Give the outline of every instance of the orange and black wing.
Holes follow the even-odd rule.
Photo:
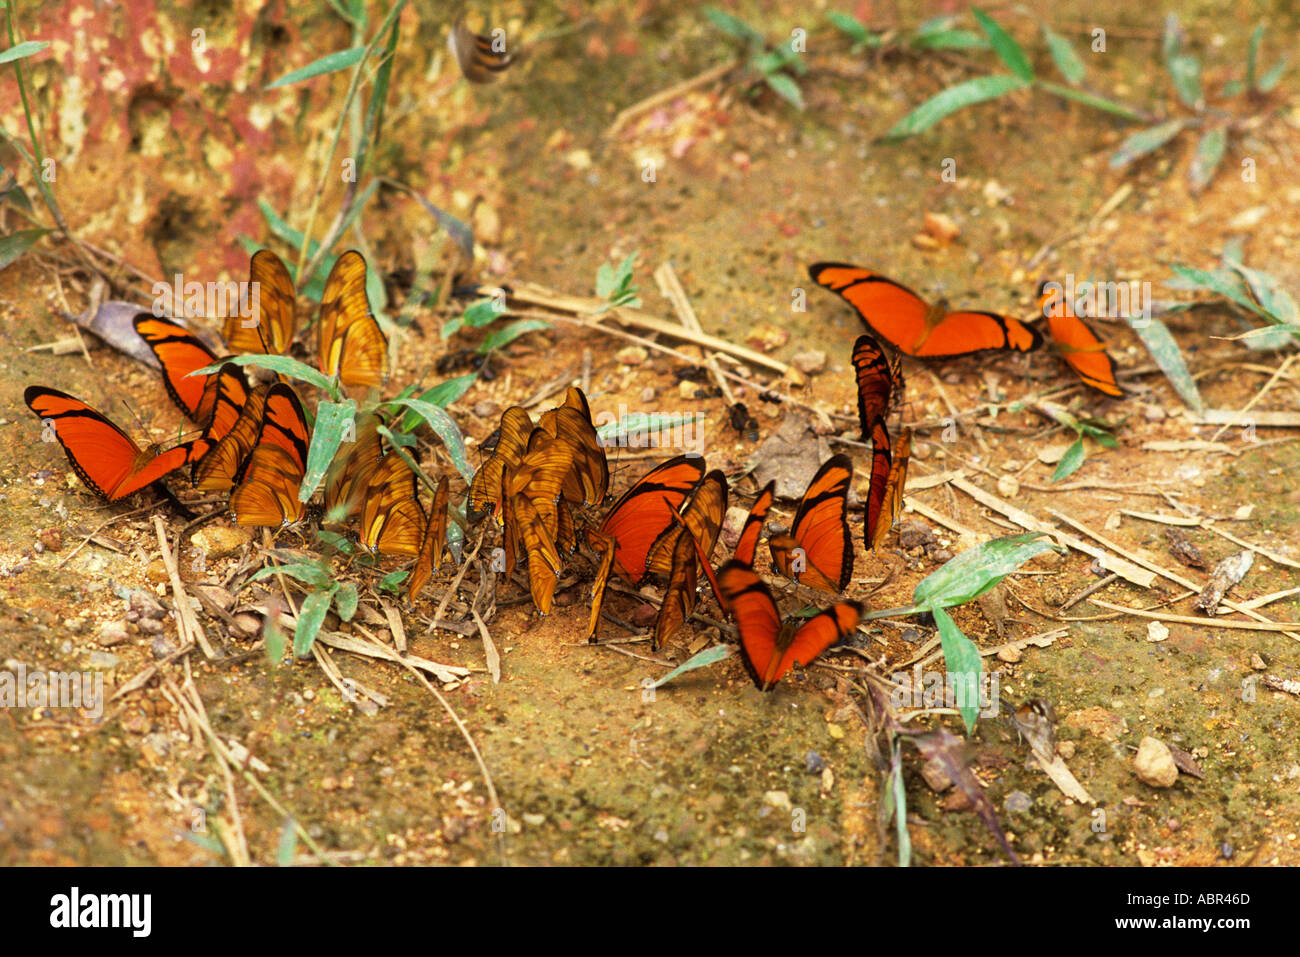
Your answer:
[[[440,564],[446,541],[448,514],[449,485],[447,475],[442,475],[439,480],[428,517],[419,555],[411,573],[408,585],[408,600],[413,603],[426,583],[432,576]]]
[[[902,509],[912,434],[910,430],[903,430],[895,447],[891,449],[889,437],[883,419],[876,419],[872,427],[873,443],[872,474],[865,515],[864,542],[868,550],[875,550],[882,544]]]
[[[1085,322],[1076,316],[1074,310],[1061,294],[1040,289],[1040,308],[1047,319],[1048,331],[1060,357],[1087,385],[1110,396],[1123,397],[1126,393],[1118,384],[1112,359],[1106,351],[1105,344]]]
[[[601,557],[591,591],[592,598],[587,638],[589,642],[595,643],[603,602],[604,596],[615,558],[615,543],[611,538],[594,529],[588,529],[588,541],[592,548]]]
[[[237,312],[225,320],[223,336],[229,349],[236,354],[257,353],[284,354],[293,341],[297,325],[295,288],[287,268],[278,255],[267,248],[253,254],[250,263],[250,316],[240,316]]]
[[[472,83],[491,83],[514,62],[514,56],[505,49],[504,34],[496,32],[491,36],[476,34],[458,20],[453,26],[447,42],[464,77]]]
[[[656,651],[681,628],[690,616],[696,606],[698,577],[696,544],[688,527],[676,526],[671,552],[671,569],[665,593],[652,635],[651,650]]]
[[[382,460],[371,478],[362,502],[360,542],[373,554],[419,556],[424,538],[426,518],[418,500],[417,476],[400,454],[390,451]]]
[[[471,482],[470,493],[466,503],[466,514],[471,523],[477,523],[489,514],[496,513],[500,522],[501,493],[503,472],[508,468],[512,469],[518,466],[525,452],[534,427],[531,417],[523,407],[514,406],[506,409],[502,415],[495,449],[479,468]]]
[[[304,472],[292,454],[277,444],[259,443],[249,457],[242,481],[231,493],[230,505],[237,525],[280,527],[294,524],[302,518],[305,506],[298,498]]]
[[[893,396],[900,394],[903,386],[901,371],[890,359],[874,338],[868,335],[861,335],[855,343],[852,355],[852,360],[856,373],[859,417],[863,441],[867,439],[871,423],[876,417],[886,415]]]
[[[511,516],[515,524],[515,534],[526,553],[530,592],[534,605],[541,614],[550,614],[554,593],[562,567],[561,559],[552,536],[542,522],[537,512],[526,495],[518,494],[513,497],[511,504]]]
[[[725,476],[721,470],[712,470],[700,481],[686,506],[680,510],[682,522],[692,534],[694,542],[698,543],[701,560],[707,564],[711,557],[727,511],[728,491]],[[679,527],[675,522],[658,537],[647,556],[647,568],[650,573],[666,578],[670,578]]]
[[[766,677],[766,686],[771,687],[795,666],[806,667],[826,650],[839,642],[854,631],[861,617],[862,605],[854,600],[835,604],[809,619],[794,631],[775,665],[770,665]]]
[[[537,427],[570,446],[573,451],[573,463],[570,475],[566,477],[563,492],[565,499],[573,504],[599,505],[607,495],[609,475],[606,454],[593,425],[581,390],[571,387],[569,391],[571,400],[576,396],[572,405],[568,403],[543,414]]]
[[[213,375],[214,394],[209,418],[203,437],[212,443],[219,443],[235,428],[251,395],[246,379],[241,369],[233,363],[228,362],[222,364],[218,372]]]
[[[278,445],[290,454],[301,472],[305,472],[305,468],[310,438],[303,407],[294,389],[286,383],[275,383],[268,392],[258,444],[269,444]]]
[[[260,434],[269,386],[259,386],[249,392],[234,423],[215,445],[194,468],[192,475],[194,487],[204,491],[227,491],[240,481],[244,469]],[[223,414],[223,401],[219,395],[214,425]]]
[[[134,328],[150,347],[161,365],[164,384],[171,399],[184,414],[198,425],[207,427],[212,418],[218,391],[217,373],[191,377],[190,373],[220,361],[209,348],[188,329],[169,319],[159,318],[143,311],[133,319]],[[234,375],[238,376],[246,396],[247,386],[239,367],[231,366]]]
[[[841,454],[832,457],[820,468],[807,489],[797,512],[789,536],[771,536],[769,543],[774,565],[786,576],[802,584],[833,593],[843,592],[851,577],[854,561],[851,533],[847,521],[847,494],[852,478],[852,464],[847,456]]]
[[[673,515],[700,481],[705,469],[703,457],[683,454],[660,464],[631,487],[612,507],[601,526],[601,530],[616,541],[615,572],[634,585],[639,585],[647,576],[647,559],[650,549],[661,534],[674,523]]]
[[[869,270],[843,263],[817,263],[808,268],[814,281],[839,295],[852,305],[867,326],[908,356],[937,357],[961,355],[992,349],[1030,351],[1042,343],[1039,334],[1018,320],[992,313],[969,311],[948,312],[939,305],[932,306],[906,286]]]
[[[779,610],[770,589],[752,568],[741,562],[732,559],[719,570],[718,577],[723,597],[737,625],[739,633],[742,659],[755,684],[764,691],[769,682],[767,677],[780,658],[779,642],[783,628]]]
[[[29,386],[24,393],[26,403],[59,442],[75,472],[88,487],[109,501],[116,501],[144,488],[192,461],[209,447],[201,440],[180,445],[156,455],[150,450],[142,450],[117,426],[83,401],[60,391],[40,386]]]
[[[343,385],[369,388],[382,386],[388,377],[387,340],[370,309],[366,292],[367,267],[364,257],[355,250],[348,250],[338,257],[327,279],[321,303],[319,327],[319,357],[321,371],[327,375],[338,375]]]
[[[357,429],[355,442],[346,455],[336,459],[326,477],[324,503],[326,519],[331,522],[345,522],[359,510],[364,496],[383,456],[383,451],[378,430],[378,419],[372,415],[364,418]]]
[[[752,506],[743,526],[734,551],[734,559],[752,567],[766,517],[774,499],[775,479],[765,486]]]

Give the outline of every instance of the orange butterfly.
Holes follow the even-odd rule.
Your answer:
[[[596,635],[602,608],[604,595],[613,566],[616,552],[614,539],[594,529],[588,531],[588,543],[601,557],[591,591],[591,604],[587,640],[593,644],[596,640]]]
[[[514,533],[525,550],[528,570],[530,591],[535,607],[542,614],[549,614],[552,606],[554,591],[562,569],[562,562],[554,540],[528,497],[521,494],[515,494],[503,504],[507,512],[506,520],[508,537]]]
[[[846,455],[840,454],[832,457],[819,469],[804,494],[789,534],[769,536],[769,546],[774,564],[785,576],[802,584],[833,593],[843,592],[853,572],[854,558],[851,535],[847,521],[847,494],[852,477],[852,463]]]
[[[194,487],[206,491],[226,491],[231,489],[240,479],[260,433],[270,386],[262,384],[251,391],[244,390],[243,403],[236,407],[243,380],[226,376],[229,363],[222,367],[218,381],[218,395],[212,422],[204,437],[217,444],[195,467],[192,476]],[[230,416],[232,412],[236,415],[231,423]]]
[[[301,404],[294,390],[285,383],[276,383],[269,389],[257,443],[249,457],[240,483],[231,494],[231,509],[238,525],[280,527],[295,524],[303,517],[304,505],[299,499],[310,436]]]
[[[873,445],[872,474],[865,514],[864,543],[868,550],[875,550],[882,544],[902,509],[912,434],[910,430],[903,430],[896,447],[891,451],[889,436],[883,418],[878,417],[873,421],[871,430]]]
[[[680,525],[676,521],[656,539],[647,555],[647,569],[651,573],[668,579],[672,572],[678,532],[683,525],[691,532],[693,542],[698,543],[701,562],[708,564],[718,538],[727,511],[728,491],[724,473],[720,470],[712,470],[698,483],[688,504],[680,510],[682,521]]]
[[[740,562],[733,560],[724,565],[719,574],[721,588],[736,621],[740,636],[741,656],[756,686],[763,691],[770,689],[794,666],[806,667],[823,652],[854,631],[861,616],[862,606],[859,602],[840,602],[799,624],[797,620],[782,621],[778,607],[768,586],[752,569]]]
[[[896,360],[891,361],[874,338],[864,333],[855,343],[851,359],[855,368],[858,393],[858,408],[863,440],[868,439],[870,424],[875,418],[885,416],[893,399],[901,396],[904,384],[900,366]]]
[[[388,378],[387,340],[370,309],[366,292],[367,263],[357,250],[348,250],[338,257],[327,278],[321,302],[319,325],[319,364],[321,372],[330,376],[338,375],[342,385],[369,388],[381,386]]]
[[[842,297],[852,305],[866,325],[907,355],[917,357],[939,357],[960,355],[992,349],[1001,349],[1026,352],[1041,345],[1041,337],[1037,331],[1016,319],[989,312],[971,311],[949,312],[945,300],[930,305],[910,289],[877,273],[844,263],[816,263],[808,268],[814,281]]]
[[[634,586],[640,585],[648,576],[647,559],[650,551],[658,537],[673,524],[673,515],[700,481],[705,469],[703,457],[683,454],[662,463],[640,479],[611,508],[601,526],[601,532],[613,538],[615,545],[614,571]]]
[[[287,268],[279,256],[269,249],[262,249],[253,255],[250,262],[249,288],[256,291],[253,300],[257,307],[251,316],[245,317],[237,314],[225,318],[223,337],[229,349],[236,354],[257,353],[284,354],[292,343],[297,327],[295,292],[294,285]]]
[[[190,373],[219,361],[213,352],[190,330],[169,319],[158,318],[147,312],[142,312],[133,318],[134,328],[150,347],[161,364],[164,384],[173,402],[186,416],[200,426],[208,427],[213,415],[218,393],[218,373],[192,377]],[[227,375],[238,376],[245,398],[247,393],[247,383],[237,366],[233,366]]]
[[[676,526],[671,548],[669,581],[652,634],[651,651],[657,651],[689,618],[696,605],[698,579],[696,542],[688,526]]]
[[[768,483],[761,491],[746,519],[736,544],[733,557],[744,564],[752,567],[766,517],[774,499],[775,480]]]
[[[110,502],[117,501],[158,481],[177,469],[195,460],[208,450],[209,444],[200,439],[159,452],[153,445],[143,450],[111,421],[81,400],[55,389],[33,385],[24,390],[25,402],[62,446],[73,469],[87,486]]]
[[[495,514],[501,521],[501,482],[503,472],[519,465],[527,448],[534,426],[528,412],[521,407],[515,406],[506,409],[502,414],[495,449],[474,475],[466,505],[466,514],[471,523],[477,523],[489,514]]]
[[[324,503],[326,520],[330,522],[344,522],[351,518],[361,507],[364,496],[383,456],[383,451],[378,430],[379,419],[372,415],[364,418],[356,429],[356,440],[347,455],[336,458],[326,477]]]
[[[1105,344],[1085,322],[1076,316],[1071,304],[1066,301],[1059,288],[1053,291],[1047,289],[1047,282],[1039,286],[1040,309],[1047,319],[1049,333],[1060,356],[1085,384],[1110,396],[1123,397],[1126,393],[1117,383],[1113,361],[1105,350]]]
[[[373,554],[394,554],[414,557],[420,554],[426,527],[426,519],[418,498],[416,474],[398,452],[390,451],[382,460],[370,479],[362,502],[360,542]]]
[[[449,487],[447,475],[442,475],[439,480],[427,520],[418,558],[411,572],[408,588],[408,601],[413,602],[439,565],[446,545]]]

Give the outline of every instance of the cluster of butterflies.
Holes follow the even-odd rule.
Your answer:
[[[535,426],[523,407],[503,411],[494,450],[472,481],[466,511],[472,522],[492,515],[503,531],[506,576],[519,564],[526,566],[531,597],[538,611],[548,613],[566,561],[584,540],[597,565],[586,637],[595,642],[606,590],[612,574],[637,589],[653,579],[667,584],[650,640],[657,651],[687,621],[696,608],[700,572],[704,573],[720,606],[737,621],[743,660],[759,689],[769,689],[795,665],[804,666],[855,629],[862,610],[857,602],[841,602],[803,622],[783,620],[772,592],[754,568],[756,552],[775,493],[774,481],[761,490],[747,517],[730,560],[716,574],[711,562],[728,506],[728,486],[722,470],[709,471],[701,454],[681,454],[654,467],[630,487],[600,519],[590,510],[604,501],[609,479],[607,460],[582,391],[571,387],[562,406],[545,412]],[[821,466],[806,489],[789,531],[768,536],[772,567],[794,582],[833,594],[843,593],[852,577],[855,553],[848,517],[853,467],[847,456],[835,455]],[[873,440],[872,476],[865,510],[864,543],[870,551],[882,544],[901,507],[911,435],[906,429],[893,444],[886,421],[892,402],[901,395],[903,381],[897,363],[889,360],[875,339],[864,334],[853,351],[863,437]]]
[[[25,390],[25,403],[42,420],[47,435],[61,444],[75,472],[90,489],[114,503],[189,465],[192,485],[203,492],[229,492],[231,509],[237,525],[281,527],[296,525],[308,508],[299,498],[311,435],[301,399],[286,381],[250,384],[239,364],[219,359],[193,332],[173,320],[142,312],[133,319],[134,328],[157,356],[168,395],[185,416],[203,431],[199,437],[164,450],[139,447],[123,430],[84,401],[56,389],[34,384]],[[343,525],[360,515],[359,542],[372,553],[417,557],[408,584],[413,599],[440,561],[446,540],[448,483],[445,475],[439,481],[430,513],[426,514],[418,498],[417,475],[404,455],[383,449],[376,415],[356,423],[356,442],[334,462],[326,479],[323,514],[328,522]],[[388,343],[369,308],[365,290],[367,265],[360,253],[350,250],[339,256],[326,280],[318,322],[318,366],[348,389],[375,390],[387,381]],[[233,315],[224,322],[223,337],[232,354],[286,354],[293,342],[299,324],[293,282],[281,258],[267,249],[251,257],[249,286],[257,289],[256,310],[248,317]],[[219,365],[217,372],[191,376],[202,368]]]
[[[946,301],[930,304],[901,283],[863,268],[847,264],[826,262],[808,267],[812,280],[844,298],[857,312],[865,324],[903,354],[918,358],[945,358],[990,350],[1033,351],[1043,343],[1039,331],[1015,318],[985,311],[949,311]],[[1115,398],[1125,394],[1116,379],[1114,364],[1097,334],[1076,314],[1071,303],[1044,283],[1038,288],[1039,310],[1046,318],[1048,332],[1062,360],[1088,386]]]

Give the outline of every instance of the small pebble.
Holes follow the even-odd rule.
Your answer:
[[[146,618],[142,619],[138,622],[138,628],[141,633],[156,635],[162,634],[163,626],[162,622],[155,619]]]
[[[481,418],[491,418],[497,413],[497,407],[494,402],[487,400],[483,400],[476,403],[473,407],[473,414]]]
[[[811,375],[819,374],[826,368],[827,356],[825,352],[820,350],[810,350],[793,355],[791,362],[797,369],[806,374]]]
[[[1009,793],[1005,799],[1004,806],[1009,813],[1023,813],[1028,811],[1032,804],[1032,800],[1029,795],[1020,790],[1016,790]]]
[[[806,770],[811,774],[820,774],[822,770],[826,767],[825,759],[820,756],[817,752],[810,750],[805,754],[805,762]]]
[[[175,645],[166,637],[160,635],[151,642],[151,652],[155,659],[160,660],[166,658],[175,653],[176,649]]]
[[[647,403],[653,401],[656,396],[656,392],[654,388],[650,386],[646,386],[640,394],[640,401],[643,403]]]
[[[96,650],[91,652],[88,657],[87,663],[91,668],[107,670],[115,669],[120,663],[120,659],[115,655],[109,652]]]
[[[1138,751],[1134,759],[1134,767],[1139,779],[1150,786],[1162,788],[1173,786],[1178,776],[1177,765],[1168,746],[1153,737],[1147,736],[1141,740]]]
[[[103,647],[111,647],[129,640],[124,622],[117,621],[105,623],[101,626],[97,640],[98,644]]]
[[[616,358],[619,363],[630,366],[638,366],[644,364],[648,357],[648,353],[646,349],[640,346],[632,345],[619,350],[616,354]]]

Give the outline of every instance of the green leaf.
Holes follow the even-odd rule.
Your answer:
[[[409,574],[408,570],[403,570],[399,569],[388,574],[379,580],[376,587],[380,590],[394,594],[400,594],[402,584]]]
[[[1182,35],[1176,16],[1169,14],[1166,18],[1165,32],[1162,46],[1167,68],[1179,97],[1187,106],[1197,109],[1201,108],[1203,97],[1201,82],[1201,73],[1199,61],[1193,56],[1182,52]]]
[[[769,73],[764,78],[765,82],[772,90],[799,110],[803,110],[805,106],[801,91],[796,81],[791,77],[783,73]]]
[[[464,322],[472,328],[483,328],[502,316],[506,311],[498,306],[498,300],[491,298],[478,301],[466,309],[462,317]]]
[[[1261,77],[1257,86],[1258,91],[1264,93],[1271,92],[1277,85],[1284,74],[1288,64],[1288,58],[1284,56],[1276,65]]]
[[[33,245],[52,230],[43,228],[33,228],[16,231],[0,239],[0,269],[5,268],[17,259]]]
[[[420,416],[441,439],[454,466],[466,482],[471,482],[475,470],[469,465],[462,433],[456,423],[442,408],[415,398],[391,399],[390,402],[410,408]]]
[[[325,587],[333,580],[330,571],[326,565],[318,561],[306,561],[269,566],[260,569],[249,578],[249,582],[254,582],[271,577],[279,573],[303,582],[315,588]]]
[[[277,851],[277,866],[286,867],[292,866],[297,846],[297,832],[292,819],[288,817],[284,824]]]
[[[925,49],[981,49],[989,47],[987,40],[977,32],[954,28],[955,18],[948,16],[939,16],[926,21],[918,27],[910,42],[913,47]]]
[[[355,614],[358,607],[359,599],[358,591],[354,583],[347,582],[340,585],[334,596],[335,605],[339,616],[343,621],[351,621]]]
[[[945,681],[945,685],[956,689],[957,705],[968,735],[973,732],[980,711],[979,684],[982,671],[982,659],[978,647],[964,635],[949,615],[941,608],[934,608],[933,614],[942,646],[947,674],[952,677],[954,681]]]
[[[1265,25],[1261,22],[1253,30],[1249,41],[1246,74],[1246,85],[1253,90],[1257,89],[1257,67],[1259,47],[1265,32]]]
[[[493,331],[487,337],[479,346],[477,350],[478,354],[485,355],[508,344],[526,333],[550,329],[552,324],[543,320],[530,319],[516,321]]]
[[[1142,340],[1153,358],[1185,403],[1199,414],[1203,412],[1204,407],[1195,382],[1186,366],[1179,346],[1163,322],[1153,317],[1137,316],[1126,320]]]
[[[337,582],[326,589],[314,591],[307,595],[300,605],[293,645],[295,657],[304,658],[310,655],[312,646],[322,626],[333,599],[334,594],[338,587]]]
[[[1126,138],[1111,159],[1109,164],[1112,169],[1119,169],[1139,158],[1149,154],[1169,142],[1185,128],[1189,121],[1185,119],[1177,119],[1153,126],[1133,134]]]
[[[750,45],[762,46],[764,39],[762,34],[738,18],[715,7],[710,6],[703,10],[704,16],[713,26],[727,34]]]
[[[828,11],[826,15],[828,20],[839,30],[854,41],[853,52],[870,47],[878,47],[882,44],[879,36],[870,32],[861,22],[849,14],[837,11]]]
[[[1040,80],[1037,85],[1047,91],[1074,101],[1135,122],[1142,122],[1146,118],[1127,107],[1101,96],[1082,90],[1054,83],[1050,81]]]
[[[388,37],[367,103],[366,113],[355,170],[358,180],[362,177],[372,151],[379,141],[382,132],[385,107],[389,89],[399,31],[399,22],[395,19],[389,29]],[[354,203],[354,209],[364,204],[364,198]],[[370,185],[377,188],[379,182],[375,180]],[[344,229],[338,234],[343,235]]]
[[[1079,469],[1085,460],[1085,449],[1083,438],[1079,437],[1067,450],[1058,463],[1051,477],[1053,483],[1061,481]]]
[[[960,553],[919,583],[914,591],[913,604],[929,610],[962,604],[989,590],[1028,559],[1055,548],[1050,542],[1043,541],[1041,533],[1030,532],[992,540]]]
[[[278,617],[272,618],[268,617],[264,620],[263,633],[264,648],[267,659],[272,665],[278,665],[282,663],[286,641],[285,636],[279,624]]]
[[[24,41],[0,53],[0,65],[28,57],[46,48],[51,44],[47,41]]]
[[[266,86],[265,90],[269,90],[292,84],[318,76],[346,69],[355,65],[362,60],[366,52],[366,46],[358,46],[327,55],[299,69],[292,71]]]
[[[1085,66],[1068,39],[1052,30],[1047,25],[1043,23],[1042,30],[1047,42],[1049,51],[1056,66],[1066,80],[1071,84],[1077,86],[1083,79],[1086,71]]]
[[[307,502],[319,486],[345,437],[351,431],[354,436],[357,406],[356,401],[350,398],[341,403],[322,400],[317,407],[317,416],[307,457],[305,473],[300,486],[299,497],[300,502]]]
[[[1001,26],[987,14],[977,7],[973,7],[972,11],[979,25],[988,38],[993,49],[1013,73],[1027,83],[1033,82],[1034,77],[1033,69],[1019,45]]]
[[[943,90],[914,110],[897,123],[884,137],[888,140],[895,140],[920,133],[960,109],[998,97],[1014,90],[1025,88],[1028,84],[1018,76],[999,75],[976,78]]]
[[[1199,193],[1209,185],[1225,154],[1227,143],[1227,133],[1225,127],[1215,127],[1204,134],[1199,142],[1196,154],[1189,168],[1188,174],[1190,188],[1193,193]]]
[[[1247,310],[1267,319],[1273,318],[1246,294],[1241,281],[1237,276],[1226,270],[1207,271],[1180,265],[1173,265],[1169,267],[1184,281],[1190,283],[1196,288],[1205,289],[1227,298]]]
[[[881,792],[880,821],[882,832],[892,816],[895,822],[898,845],[898,861],[900,867],[909,867],[911,860],[911,848],[910,833],[907,826],[906,793],[902,772],[901,749],[901,740],[895,735],[891,740],[891,758],[890,769]]]
[[[477,373],[471,373],[442,382],[418,396],[419,400],[444,409],[458,399],[467,391],[477,378]],[[401,421],[400,430],[408,432],[419,426],[420,418],[415,412],[408,412]]]
[[[658,688],[685,673],[695,669],[708,666],[725,659],[731,655],[732,651],[731,647],[721,643],[701,651],[694,655],[685,662],[661,677],[649,687]]]
[[[190,376],[211,374],[219,370],[222,364],[233,363],[239,366],[254,366],[266,369],[304,381],[332,395],[337,395],[337,386],[331,377],[325,375],[314,368],[288,356],[282,355],[246,354],[235,356],[223,357],[216,363],[189,373]]]

